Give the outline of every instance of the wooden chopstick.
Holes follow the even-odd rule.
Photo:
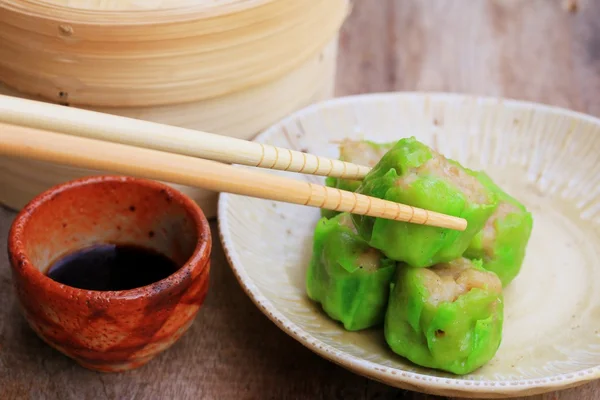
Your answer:
[[[204,132],[119,116],[8,96],[0,95],[0,122],[29,127],[136,146],[228,163],[317,175],[354,179],[362,179],[370,171],[368,167],[260,143]]]
[[[199,187],[218,192],[225,192],[345,212],[458,230],[466,230],[467,220],[410,206],[301,181],[193,157],[109,142],[80,137],[22,126],[0,123],[0,155],[32,159],[87,169],[106,171],[191,186]]]

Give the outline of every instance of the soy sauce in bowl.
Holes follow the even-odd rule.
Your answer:
[[[51,265],[47,272],[47,276],[60,283],[79,289],[102,291],[115,291],[132,289],[148,285],[168,277],[179,269],[178,265],[165,255],[147,248],[133,245],[100,244],[78,250],[60,258]]]

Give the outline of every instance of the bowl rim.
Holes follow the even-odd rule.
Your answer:
[[[8,234],[8,251],[12,272],[36,287],[49,292],[54,296],[67,299],[76,296],[85,296],[91,301],[109,298],[113,301],[131,301],[161,292],[168,288],[180,286],[184,282],[188,281],[187,277],[194,275],[192,271],[196,270],[205,271],[209,265],[212,243],[212,237],[209,223],[199,206],[186,195],[167,185],[159,182],[146,179],[127,176],[111,175],[97,175],[84,177],[68,181],[54,186],[34,197],[15,217]],[[34,266],[24,247],[23,235],[26,226],[37,209],[46,206],[53,198],[62,193],[85,186],[106,184],[104,183],[118,183],[128,185],[138,185],[158,191],[163,190],[186,211],[187,217],[193,219],[194,226],[197,236],[196,244],[192,253],[179,269],[164,279],[152,283],[148,285],[126,290],[100,291],[76,288],[56,282],[40,271]]]
[[[553,390],[576,386],[600,378],[600,365],[568,373],[562,373],[543,378],[508,380],[471,380],[458,377],[441,377],[384,366],[341,351],[319,340],[290,320],[271,302],[253,282],[230,241],[229,220],[227,211],[231,194],[221,192],[218,203],[218,217],[219,237],[228,263],[243,290],[257,307],[278,327],[301,344],[322,357],[353,372],[382,382],[391,381],[416,387],[425,392],[436,394],[445,391],[465,391],[457,394],[463,395],[467,392],[477,395],[493,393],[514,396],[539,394]],[[557,106],[502,97],[483,96],[459,93],[414,91],[416,92],[384,92],[342,96],[312,104],[291,114],[272,125],[255,137],[252,141],[261,142],[277,132],[283,126],[318,110],[359,102],[372,101],[387,101],[400,99],[443,100],[451,102],[468,101],[484,104],[494,103],[507,105],[519,109],[535,109],[558,114],[592,123],[600,127],[600,119],[591,115]]]

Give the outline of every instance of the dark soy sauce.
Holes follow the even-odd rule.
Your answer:
[[[47,272],[47,276],[58,282],[75,288],[100,291],[114,291],[131,289],[148,285],[165,278],[177,271],[179,266],[169,258],[155,251],[142,247],[129,245],[101,244],[79,250],[61,258],[51,265]]]

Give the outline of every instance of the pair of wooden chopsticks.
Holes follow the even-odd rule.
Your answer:
[[[249,141],[150,122],[41,102],[0,95],[0,155],[31,159],[95,170],[100,170],[197,187],[219,192],[225,192],[364,215],[458,230],[466,229],[466,221],[460,218],[333,188],[223,164],[228,163],[325,176],[353,179],[361,179],[371,170],[364,166]]]

